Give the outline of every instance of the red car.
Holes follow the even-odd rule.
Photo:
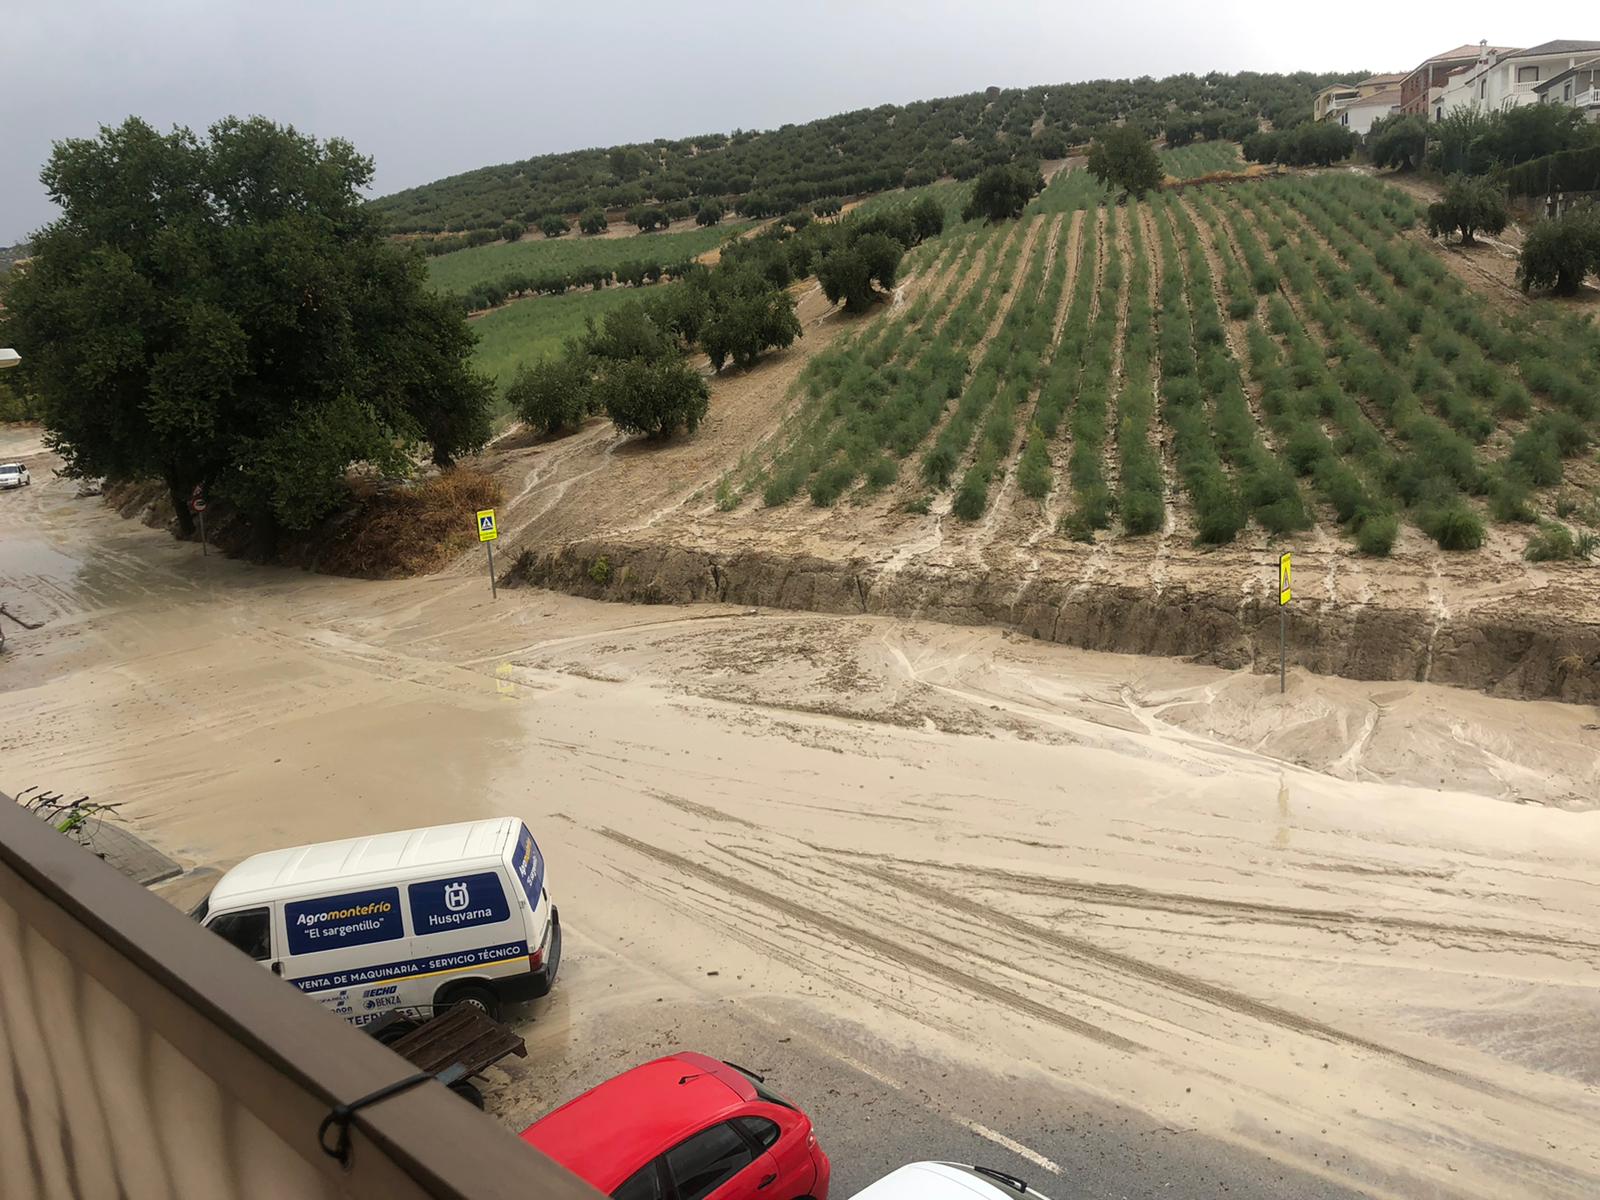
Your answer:
[[[615,1200],[828,1200],[831,1167],[804,1112],[771,1090],[751,1071],[686,1051],[638,1066],[588,1091],[526,1128],[520,1137]]]

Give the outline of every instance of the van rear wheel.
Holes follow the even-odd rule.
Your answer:
[[[450,1085],[450,1090],[463,1098],[480,1110],[485,1109],[485,1100],[480,1090],[472,1082],[465,1080],[461,1080]]]
[[[500,1011],[499,998],[492,989],[482,984],[470,983],[457,985],[443,990],[436,999],[436,1007],[442,1010],[461,1004],[467,1004],[482,1010],[491,1018],[498,1019]]]

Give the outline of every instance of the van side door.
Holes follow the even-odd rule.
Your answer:
[[[273,923],[269,905],[212,915],[205,926],[258,962],[270,963],[274,973],[281,974],[281,962],[274,950]]]

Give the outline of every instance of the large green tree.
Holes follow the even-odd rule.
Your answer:
[[[854,230],[843,230],[829,248],[823,250],[816,263],[816,276],[829,302],[842,303],[848,311],[860,311],[870,306],[879,296],[879,288],[886,292],[894,288],[904,248],[901,243],[884,233],[872,232],[852,237]]]
[[[748,369],[765,349],[788,347],[802,332],[793,302],[786,291],[753,272],[740,272],[712,292],[709,317],[700,331],[700,340],[715,370],[719,372],[730,357],[741,369]]]
[[[421,257],[389,243],[360,193],[371,179],[372,163],[339,138],[322,142],[261,118],[222,120],[202,138],[183,128],[164,134],[134,117],[94,138],[58,142],[40,178],[63,214],[35,235],[33,263],[7,277],[3,294],[6,341],[22,349],[30,390],[40,401],[50,442],[79,475],[163,479],[186,529],[189,491],[197,484],[234,503],[264,536],[309,525],[341,503],[347,468],[364,461],[391,478],[407,474],[418,442],[427,441],[440,465],[485,442],[492,384],[467,365],[474,338],[451,301],[429,290]]]
[[[991,167],[978,176],[963,214],[963,220],[972,220],[981,217],[995,222],[1020,216],[1030,200],[1044,186],[1038,170],[1031,166],[1009,163]]]
[[[668,437],[681,426],[693,434],[708,410],[709,395],[705,380],[680,357],[672,356],[660,359],[627,359],[610,364],[595,380],[595,395],[618,429],[626,433],[638,433],[657,439]]]
[[[1448,180],[1441,199],[1430,205],[1427,211],[1429,236],[1441,236],[1459,231],[1463,247],[1475,244],[1474,234],[1479,231],[1495,236],[1505,229],[1509,219],[1503,190],[1487,179],[1458,175]]]
[[[1373,163],[1379,167],[1390,167],[1406,171],[1412,170],[1422,165],[1428,136],[1428,124],[1422,117],[1408,114],[1397,114],[1375,121],[1367,136],[1367,146]]]
[[[1571,211],[1556,219],[1536,221],[1528,230],[1520,256],[1518,277],[1523,290],[1549,289],[1559,294],[1570,295],[1578,292],[1586,275],[1600,272],[1600,209],[1591,207]]]
[[[1102,183],[1117,187],[1136,197],[1142,198],[1146,193],[1159,187],[1166,173],[1151,143],[1142,130],[1131,125],[1107,129],[1091,145],[1087,161],[1087,170]]]

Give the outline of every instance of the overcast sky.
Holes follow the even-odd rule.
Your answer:
[[[1370,0],[1319,6],[1290,0],[1159,0],[1090,4],[1077,0],[829,0],[564,3],[500,0],[426,4],[403,0],[17,0],[0,17],[0,245],[14,243],[54,214],[37,176],[53,140],[89,134],[136,113],[162,129],[178,123],[200,130],[222,115],[259,113],[322,137],[344,136],[377,160],[376,195],[472,168],[549,151],[793,122],[885,102],[903,102],[984,88],[1209,70],[1403,70],[1441,49],[1481,39],[1520,47],[1556,38],[1600,38],[1600,5],[1584,0],[1518,5],[1461,0],[1441,5]]]

